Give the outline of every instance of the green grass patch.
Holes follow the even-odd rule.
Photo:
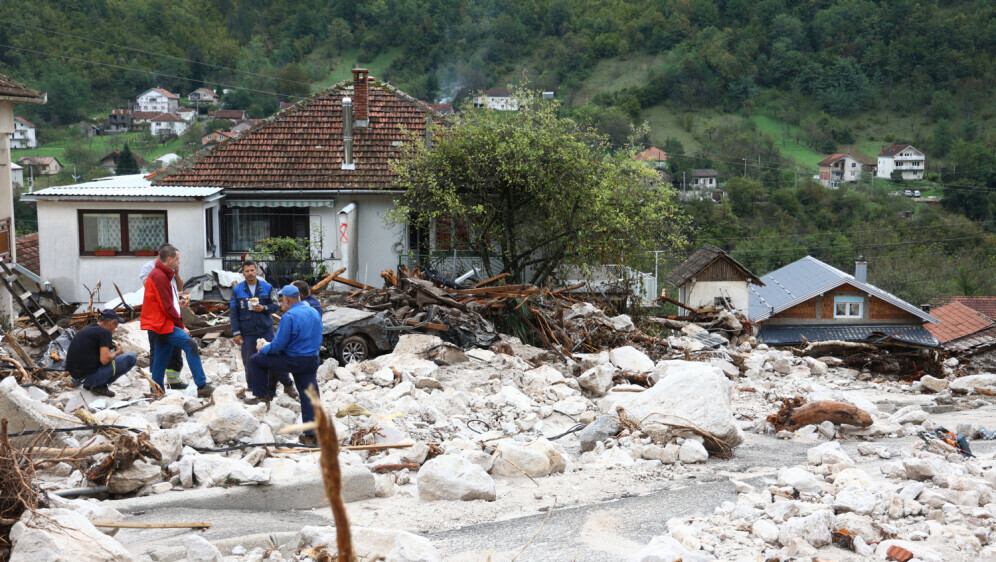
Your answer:
[[[572,101],[574,105],[582,105],[590,101],[599,93],[616,91],[631,86],[642,86],[647,82],[648,74],[656,59],[656,55],[634,55],[624,59],[617,57],[602,60],[596,64],[590,75],[585,79],[580,88],[575,94]]]
[[[761,114],[754,114],[753,119],[759,129],[774,138],[777,146],[782,155],[809,168],[818,169],[818,163],[826,157],[800,142],[795,140],[799,133],[798,126],[788,125],[788,133],[786,137],[786,124],[767,115]]]
[[[370,63],[360,63],[358,60],[359,48],[344,50],[334,63],[334,67],[330,74],[323,80],[312,85],[313,92],[317,92],[331,87],[340,82],[353,79],[352,68],[365,68],[369,70],[371,77],[382,79],[385,71],[398,57],[401,51],[398,47],[383,49]]]
[[[659,105],[642,110],[641,118],[651,126],[651,142],[660,148],[668,137],[677,138],[683,145],[686,153],[690,154],[701,150],[702,146],[692,133],[682,128],[678,122],[678,116],[669,106]]]

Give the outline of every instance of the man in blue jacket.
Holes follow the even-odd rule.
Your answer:
[[[302,301],[300,291],[292,285],[286,285],[278,292],[282,298],[281,307],[284,312],[275,338],[268,344],[259,341],[259,352],[251,357],[249,363],[249,387],[255,398],[247,401],[251,403],[269,402],[271,398],[268,371],[290,371],[300,396],[302,421],[306,423],[314,421],[314,407],[304,391],[312,386],[317,394],[317,369],[319,365],[319,352],[322,341],[322,326],[321,317],[315,309]],[[308,430],[300,439],[302,444],[316,444],[315,432]]]
[[[232,292],[232,299],[230,303],[230,321],[235,343],[241,346],[241,356],[246,373],[247,387],[250,387],[249,362],[251,356],[256,353],[258,340],[272,341],[274,337],[272,315],[279,308],[274,299],[274,292],[272,286],[258,277],[257,265],[252,261],[248,260],[242,263],[242,271],[245,281],[236,285]],[[297,398],[297,393],[287,372],[275,372],[270,374],[283,385],[285,392],[293,398]]]

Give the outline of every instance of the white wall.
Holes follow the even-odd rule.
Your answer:
[[[15,225],[13,215],[13,197],[11,179],[11,161],[9,147],[9,134],[14,132],[15,126],[13,110],[15,105],[11,102],[0,101],[0,219],[11,218],[9,241],[12,260],[16,261]],[[10,318],[12,309],[12,299],[7,291],[0,291],[0,316]]]
[[[190,123],[183,121],[151,121],[150,134],[157,135],[164,131],[171,131],[179,136],[186,132],[190,125]]]
[[[355,281],[378,287],[383,284],[379,273],[385,269],[396,271],[399,261],[399,253],[395,251],[395,244],[401,241],[402,252],[407,252],[407,238],[405,226],[399,225],[389,228],[383,219],[386,213],[394,207],[394,200],[397,195],[381,194],[360,194],[358,195],[341,195],[336,197],[334,208],[321,208],[319,212],[325,232],[323,257],[327,259],[333,250],[336,259],[328,261],[330,272],[347,266],[341,242],[338,221],[338,212],[351,203],[357,203],[355,239],[349,241],[358,244],[357,263],[349,265],[349,275],[355,275]]]
[[[725,281],[719,282],[705,281],[689,282],[684,287],[686,296],[683,304],[696,308],[702,308],[714,306],[714,298],[722,296],[729,296],[734,307],[741,312],[746,313],[749,307],[749,291],[747,283],[742,281]]]
[[[183,279],[202,274],[205,270],[204,215],[204,202],[117,202],[38,201],[40,271],[42,279],[50,282],[64,300],[72,302],[85,302],[90,295],[83,287],[83,283],[93,288],[99,279],[102,286],[95,298],[102,303],[117,297],[113,282],[125,293],[137,290],[141,285],[138,274],[143,264],[153,258],[141,256],[120,256],[104,257],[79,255],[78,209],[108,210],[167,211],[167,229],[169,241],[180,250],[181,260],[180,274]]]

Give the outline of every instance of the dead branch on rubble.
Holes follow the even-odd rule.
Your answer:
[[[783,399],[781,409],[766,419],[778,430],[783,430],[793,431],[807,425],[818,425],[825,421],[830,421],[836,425],[844,424],[859,427],[868,427],[874,422],[868,412],[851,404],[835,401],[819,401],[808,403],[801,397],[797,397],[790,399]]]
[[[338,458],[339,452],[339,442],[334,425],[330,421],[322,407],[317,391],[312,387],[304,390],[311,403],[318,405],[315,411],[316,430],[318,443],[321,449],[320,462],[322,469],[325,492],[331,508],[335,525],[338,555],[338,562],[355,562],[356,558],[353,549],[347,512],[344,503],[341,493],[342,486],[341,471]]]
[[[8,423],[6,418],[0,420],[0,547],[9,546],[8,536],[10,526],[17,522],[25,511],[34,511],[39,505],[39,493],[35,486],[35,472],[31,458],[25,453],[11,446],[8,437]]]

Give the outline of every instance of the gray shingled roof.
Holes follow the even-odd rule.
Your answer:
[[[703,244],[703,246],[691,255],[666,277],[666,281],[678,287],[683,285],[716,260],[724,257],[730,261],[735,267],[739,268],[749,280],[763,285],[759,278],[738,262],[731,257],[722,249],[710,244]]]
[[[923,326],[913,325],[849,325],[795,325],[791,326],[767,325],[762,328],[758,336],[767,345],[790,345],[801,344],[804,338],[808,342],[840,340],[844,341],[873,342],[890,337],[897,341],[932,347],[940,347],[939,343]]]
[[[854,277],[811,256],[807,256],[761,277],[766,286],[750,285],[749,319],[753,322],[759,322],[821,294],[846,283],[858,288],[914,315],[926,322],[938,323],[939,320],[901,299],[870,284],[857,281]]]

